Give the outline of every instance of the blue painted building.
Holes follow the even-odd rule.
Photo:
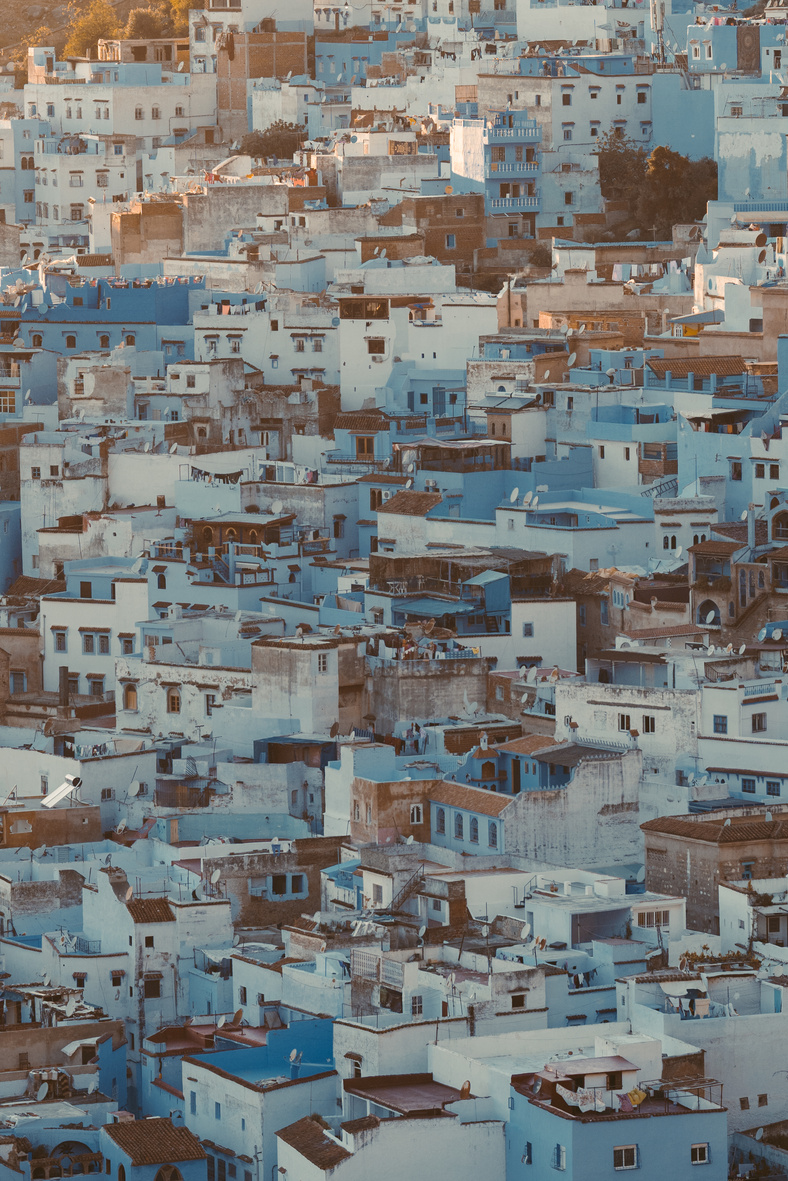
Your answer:
[[[505,853],[504,829],[502,813],[512,802],[509,797],[448,781],[431,790],[429,795],[431,843],[458,852],[475,855]]]
[[[103,1153],[106,1174],[121,1181],[207,1181],[207,1155],[196,1136],[185,1127],[174,1124],[171,1119],[165,1117],[106,1124],[100,1131],[99,1144]],[[177,1099],[173,1096],[173,1106],[177,1105]]]
[[[488,245],[493,246],[498,237],[509,236],[535,237],[536,215],[540,207],[541,152],[542,128],[526,111],[507,108],[494,113],[491,119],[455,119],[451,129],[451,156],[452,184],[456,192],[484,192],[486,215],[502,215],[507,219],[493,237],[488,237]]]

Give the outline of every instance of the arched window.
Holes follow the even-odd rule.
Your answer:
[[[765,589],[765,582],[764,573],[761,569],[758,574],[758,589]]]
[[[720,626],[720,613],[718,605],[712,600],[708,599],[701,602],[697,609],[697,617],[696,621],[699,625],[714,626]]]
[[[32,339],[32,347],[37,348],[41,348],[43,345],[43,338],[41,334],[33,334]]]
[[[213,544],[213,529],[206,526],[202,532],[202,538],[204,543],[209,546]]]
[[[99,339],[99,344],[102,349],[108,349],[110,346],[110,338],[108,334],[102,334]]]
[[[697,545],[699,542],[699,535],[694,533],[693,538],[693,545]]]
[[[27,170],[28,166],[27,157],[22,157],[21,160],[21,170]]]
[[[670,541],[671,545],[671,550],[675,550],[677,546],[677,542],[676,535],[671,535]]]
[[[436,809],[436,833],[445,834],[445,810],[440,807]]]
[[[65,345],[66,349],[72,349],[76,348],[76,336],[71,334],[66,336]]]
[[[228,544],[237,542],[237,534],[236,530],[232,526],[226,530],[225,539]]]
[[[138,708],[138,699],[137,686],[133,684],[128,684],[124,686],[123,695],[123,709],[129,711],[136,711]]]
[[[169,688],[167,694],[167,712],[173,714],[178,714],[181,710],[181,696],[180,691],[176,688]]]
[[[478,844],[479,836],[478,819],[474,817],[471,818],[469,827],[470,833],[470,842]]]
[[[249,545],[258,545],[259,539],[259,535],[257,530],[253,529],[248,532]]]
[[[157,589],[166,589],[166,575],[163,573],[159,573],[157,577]]]
[[[129,333],[125,337],[125,344],[128,346],[134,346],[136,338],[134,334]]]
[[[164,1164],[157,1171],[154,1181],[183,1181],[181,1172],[175,1165],[169,1164]]]
[[[117,1171],[117,1181],[126,1181],[125,1169],[123,1165],[119,1163]]]
[[[776,514],[772,519],[772,540],[777,541],[788,541],[788,512],[784,511]]]
[[[488,829],[488,844],[490,848],[497,848],[498,844],[498,839],[497,824],[494,822],[489,822]]]
[[[411,806],[410,811],[410,824],[421,824],[423,816],[421,804],[416,804]]]
[[[464,838],[464,821],[461,813],[455,813],[454,822],[454,835],[456,839],[463,840]]]
[[[663,549],[668,550],[670,546],[670,537],[666,533],[663,537]]]

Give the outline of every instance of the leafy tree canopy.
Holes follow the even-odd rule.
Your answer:
[[[292,158],[293,154],[306,140],[306,129],[301,125],[277,121],[261,132],[257,131],[245,135],[241,142],[241,152],[259,159],[274,157],[284,160]]]

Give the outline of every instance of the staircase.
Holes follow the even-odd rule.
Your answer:
[[[402,888],[399,892],[393,899],[391,906],[391,910],[395,912],[401,909],[404,903],[414,895],[424,882],[424,870],[422,864],[407,880]]]

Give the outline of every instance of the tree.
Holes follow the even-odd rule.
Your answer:
[[[64,52],[66,56],[88,56],[96,51],[98,39],[111,39],[119,36],[119,27],[115,11],[106,0],[92,0],[88,7],[81,10],[75,7],[71,8],[71,20]]]
[[[170,0],[170,9],[173,28],[172,29],[173,35],[180,36],[188,33],[189,27],[189,9],[202,9],[204,6],[203,0]]]
[[[170,8],[149,6],[131,9],[124,33],[125,38],[137,40],[148,40],[169,35],[172,31],[172,17]]]
[[[262,132],[255,131],[244,136],[241,142],[241,152],[258,159],[273,157],[284,160],[291,159],[294,153],[306,140],[306,129],[301,125],[277,121]]]
[[[655,147],[648,157],[643,147],[613,130],[600,137],[598,154],[600,187],[603,197],[626,202],[632,219],[656,238],[670,238],[673,224],[698,220],[705,215],[707,202],[717,197],[717,165],[709,158],[692,160],[663,146]]]

